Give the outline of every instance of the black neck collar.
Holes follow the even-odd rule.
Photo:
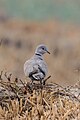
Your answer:
[[[41,54],[37,53],[35,55],[41,56]]]

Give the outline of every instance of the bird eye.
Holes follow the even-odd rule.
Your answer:
[[[43,48],[42,48],[43,50],[45,49]]]

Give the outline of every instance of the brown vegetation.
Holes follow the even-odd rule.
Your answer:
[[[0,79],[0,120],[74,120],[80,120],[80,85],[79,81],[75,86],[68,86],[65,88],[55,83],[49,83],[45,85],[36,84],[26,83],[19,79],[18,78],[12,79],[12,74],[1,72]]]

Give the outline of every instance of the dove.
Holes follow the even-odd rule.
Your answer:
[[[42,44],[38,45],[33,56],[28,60],[24,63],[24,72],[25,76],[30,78],[32,81],[33,84],[33,81],[40,81],[41,85],[42,83],[42,82],[46,76],[48,72],[48,68],[46,63],[43,57],[44,54],[46,53],[50,54],[50,52],[49,52],[47,47],[45,46],[47,45]]]

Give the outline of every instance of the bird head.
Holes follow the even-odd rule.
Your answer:
[[[39,45],[38,45],[36,49],[35,53],[38,54],[42,55],[46,53],[50,54],[50,52],[49,52],[47,47],[43,44]]]

